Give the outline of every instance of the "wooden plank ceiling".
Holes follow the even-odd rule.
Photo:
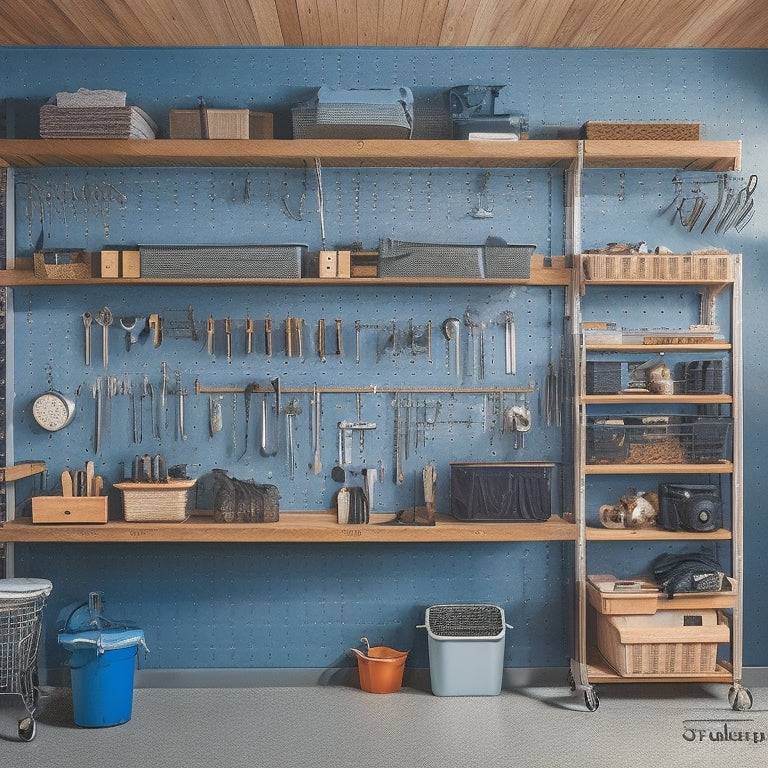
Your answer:
[[[0,46],[194,47],[201,46],[382,46],[472,47],[497,46],[536,48],[768,48],[768,0],[6,0],[0,4]]]

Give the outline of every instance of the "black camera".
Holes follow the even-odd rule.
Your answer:
[[[706,485],[667,483],[660,483],[659,488],[659,511],[658,522],[662,528],[672,531],[710,532],[722,528],[722,504],[718,487],[714,485]]]

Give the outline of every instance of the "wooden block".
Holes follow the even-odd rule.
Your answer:
[[[351,264],[350,251],[347,250],[343,251],[341,250],[336,252],[337,256],[337,277],[344,278],[349,278],[351,275]]]
[[[121,252],[120,265],[120,273],[123,278],[140,278],[140,251],[136,250],[124,250]]]
[[[120,260],[120,252],[116,250],[101,250],[99,260],[99,267],[98,276],[104,278],[118,278],[120,274],[119,266]]]
[[[333,278],[337,277],[337,268],[338,264],[336,251],[319,251],[318,277],[323,278]]]
[[[32,524],[74,524],[79,523],[106,524],[108,519],[108,496],[88,497],[70,497],[40,496],[32,498]]]

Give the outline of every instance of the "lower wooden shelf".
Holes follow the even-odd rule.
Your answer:
[[[139,522],[111,521],[106,524],[32,524],[31,518],[21,518],[4,523],[0,528],[0,541],[36,543],[98,543],[121,542],[146,543],[158,542],[275,543],[381,542],[412,543],[535,541],[573,541],[576,537],[576,526],[555,515],[543,522],[462,522],[446,516],[438,516],[436,526],[386,525],[395,518],[392,514],[373,514],[368,525],[338,525],[335,514],[326,511],[314,512],[281,512],[279,523],[217,523],[209,516],[193,515],[183,522]]]
[[[729,683],[733,681],[733,674],[725,662],[718,663],[715,672],[700,673],[659,675],[619,675],[608,663],[596,649],[588,658],[588,675],[590,683],[673,683],[694,682],[698,683],[715,682]]]
[[[587,526],[586,531],[586,539],[590,541],[652,541],[675,540],[730,540],[732,536],[732,531],[723,528],[709,532],[669,531],[664,529],[654,528],[617,529]]]

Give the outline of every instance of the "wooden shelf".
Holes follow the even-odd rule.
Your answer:
[[[741,141],[662,141],[586,140],[584,144],[584,168],[675,168],[694,171],[737,171],[741,169]]]
[[[585,464],[584,473],[590,475],[619,475],[624,474],[628,475],[653,474],[729,474],[733,473],[733,463],[728,461],[724,461],[713,464],[619,464],[615,463],[607,464]]]
[[[698,672],[687,674],[643,675],[619,675],[602,656],[597,649],[592,649],[588,661],[588,675],[591,683],[636,683],[640,682],[653,683],[683,683],[687,682],[704,683],[710,682],[714,683],[731,682],[733,678],[733,673],[721,663],[717,665],[716,671],[706,673]]]
[[[594,395],[583,395],[580,399],[583,404],[623,404],[651,403],[658,404],[662,403],[691,404],[731,404],[734,399],[728,394],[705,394],[695,395],[691,394],[671,395],[660,395],[649,392],[637,393],[626,393],[608,395],[604,394]]]
[[[70,280],[39,278],[33,273],[31,257],[16,258],[16,269],[0,270],[3,285],[11,287],[30,286],[45,286],[68,287],[75,285],[94,285],[116,287],[131,285],[202,285],[207,286],[241,284],[246,285],[282,285],[321,286],[380,286],[500,285],[520,284],[538,286],[566,286],[570,284],[571,270],[565,266],[565,256],[549,256],[551,266],[545,266],[546,257],[535,253],[531,258],[530,278],[520,279],[501,278],[413,277],[316,278],[164,278],[159,277],[128,279],[83,278]]]
[[[45,472],[47,468],[45,462],[27,462],[12,466],[0,468],[0,483],[4,483],[11,482]]]
[[[327,512],[281,512],[279,522],[254,524],[242,523],[215,523],[211,517],[194,516],[183,522],[162,523],[111,521],[104,525],[64,524],[48,525],[31,523],[31,518],[20,518],[0,525],[0,541],[9,542],[47,543],[175,542],[182,543],[205,542],[250,543],[389,543],[503,542],[522,541],[574,541],[577,527],[556,516],[545,522],[490,523],[482,522],[461,522],[449,517],[439,516],[436,526],[402,526],[381,524],[395,519],[392,514],[374,514],[370,525],[338,525],[335,514]]]
[[[167,166],[208,167],[313,167],[317,158],[325,167],[475,167],[490,168],[507,167],[566,168],[572,166],[578,153],[576,140],[531,140],[510,142],[449,140],[311,139],[282,140],[177,140],[71,139],[0,139],[0,163],[16,168],[81,166],[88,167],[163,167]]]
[[[732,351],[732,345],[728,342],[699,343],[697,344],[589,344],[585,344],[586,352],[634,353],[639,352],[643,353],[656,352],[693,352]]]
[[[730,540],[732,536],[731,530],[721,529],[708,533],[682,532],[676,532],[653,528],[625,529],[615,529],[586,526],[586,540],[591,541],[663,541],[686,540]]]
[[[450,140],[363,140],[319,139],[273,140],[161,140],[95,139],[0,139],[0,164],[16,168],[80,166],[85,167],[303,167],[314,164],[315,158],[328,167],[483,167],[575,168],[580,143],[576,140],[528,140],[511,142]],[[741,168],[741,143],[737,141],[606,141],[588,140],[583,142],[584,168],[673,168],[704,171],[733,171]]]

